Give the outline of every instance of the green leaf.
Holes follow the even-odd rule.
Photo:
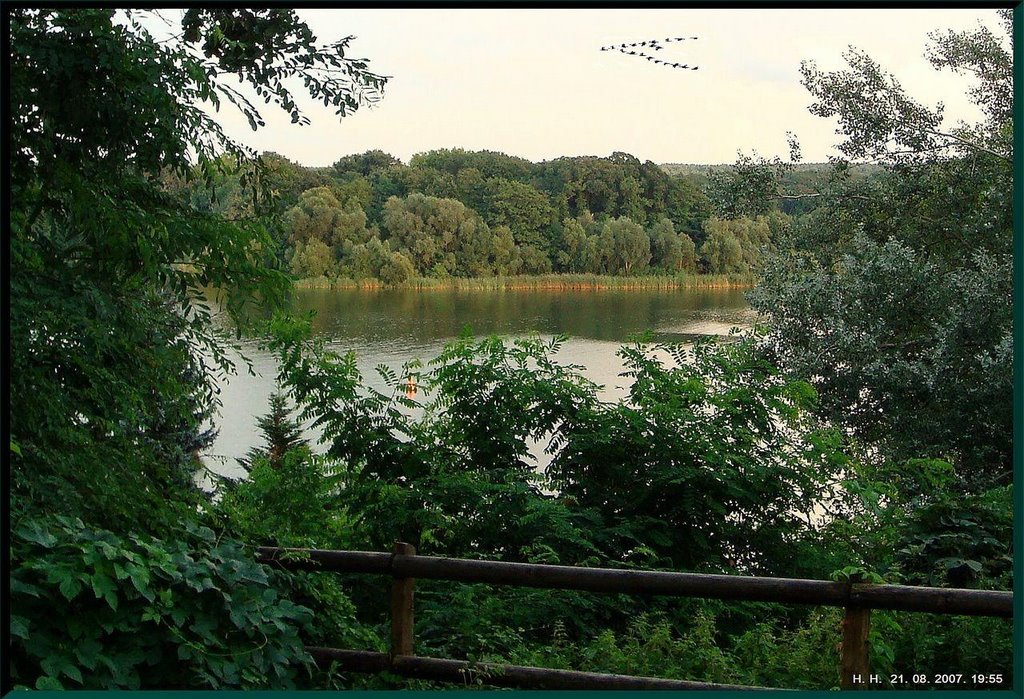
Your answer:
[[[61,667],[61,673],[81,684],[83,683],[83,678],[79,669],[75,665],[68,663]]]
[[[75,655],[81,665],[90,670],[95,668],[99,660],[100,654],[103,649],[103,645],[95,638],[85,638],[78,642],[75,647]]]
[[[148,570],[140,566],[129,564],[126,569],[129,577],[135,589],[152,602],[153,596],[153,592],[149,589],[150,575]]]
[[[10,588],[12,593],[17,594],[23,594],[38,598],[40,597],[42,590],[37,586],[26,583],[15,577],[10,577]]]
[[[109,577],[102,573],[95,573],[91,578],[91,585],[96,598],[99,599],[116,591],[116,583]]]
[[[70,574],[62,578],[59,584],[59,589],[61,593],[68,601],[72,600],[81,592],[83,585],[77,578],[72,576]]]
[[[119,603],[116,595],[113,591],[109,591],[104,594],[105,600],[112,610],[117,611]]]
[[[55,678],[50,676],[43,676],[38,678],[35,684],[35,688],[39,690],[63,690],[64,688],[62,684]]]
[[[39,522],[33,521],[29,525],[21,527],[17,533],[19,537],[28,542],[37,544],[46,548],[53,548],[58,542],[57,538],[52,534],[42,528]]]
[[[29,622],[26,618],[12,614],[10,618],[10,631],[12,635],[25,639],[29,638],[28,637]]]

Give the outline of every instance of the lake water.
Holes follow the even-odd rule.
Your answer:
[[[292,305],[293,312],[317,311],[313,331],[326,338],[332,350],[356,352],[358,366],[368,384],[384,387],[373,367],[383,364],[396,371],[413,358],[428,362],[469,325],[475,335],[521,336],[538,332],[543,338],[566,333],[570,338],[555,357],[566,363],[583,365],[586,377],[604,386],[604,398],[624,396],[627,385],[616,351],[633,336],[651,330],[658,341],[687,343],[703,335],[727,335],[732,327],[748,327],[755,317],[741,289],[499,291],[413,290],[345,290],[297,289]],[[268,398],[275,389],[276,361],[253,340],[241,344],[257,375],[252,376],[241,366],[237,374],[221,384],[222,407],[216,421],[220,435],[204,457],[210,469],[232,476],[241,473],[234,460],[262,441],[255,420],[267,412]]]

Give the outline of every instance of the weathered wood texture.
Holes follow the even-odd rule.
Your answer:
[[[396,575],[392,583],[391,596],[391,656],[412,656],[414,652],[414,578]],[[408,543],[396,542],[394,546],[394,555],[414,556],[416,549]]]
[[[595,568],[443,558],[426,556],[384,553],[260,548],[261,560],[290,569],[346,573],[378,573],[395,577],[433,579],[557,589],[588,590],[598,592],[643,594],[836,606],[857,606],[867,608],[968,615],[1013,617],[1013,592],[863,584],[800,579],[721,575]]]
[[[869,671],[869,653],[870,609],[859,607],[846,607],[842,628],[840,683],[843,689],[858,689],[867,687]]]
[[[379,552],[347,551],[268,547],[257,547],[257,558],[265,564],[291,570],[324,571],[338,573],[390,574],[392,554]]]
[[[683,690],[762,690],[767,688],[748,686],[707,683],[668,679],[609,674],[487,663],[476,663],[438,658],[407,656],[390,656],[384,653],[313,647],[307,649],[318,664],[325,668],[334,662],[340,670],[373,673],[387,671],[404,677],[454,683],[470,686],[476,685],[542,689],[660,689]]]
[[[1014,599],[1011,592],[934,588],[796,579],[591,568],[417,556],[412,545],[396,541],[393,553],[264,548],[258,550],[260,561],[287,569],[345,573],[371,573],[391,576],[392,643],[390,653],[324,648],[307,649],[321,666],[335,664],[343,670],[359,672],[391,672],[405,677],[466,684],[545,689],[760,689],[764,688],[483,663],[414,656],[414,580],[420,578],[558,589],[840,606],[847,608],[842,628],[841,687],[848,689],[868,686],[870,612],[871,608],[952,614],[1012,617]]]

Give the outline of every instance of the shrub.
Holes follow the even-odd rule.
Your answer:
[[[16,685],[41,689],[290,688],[312,667],[298,634],[312,619],[309,610],[278,596],[265,567],[258,564],[233,540],[218,539],[210,529],[189,524],[178,542],[135,536],[120,536],[109,531],[86,528],[80,520],[60,517],[23,521],[13,535],[11,585],[11,675]]]

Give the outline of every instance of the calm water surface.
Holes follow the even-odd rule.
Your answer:
[[[687,343],[703,335],[726,335],[733,327],[748,327],[755,317],[742,292],[734,289],[557,291],[353,290],[298,289],[291,308],[297,313],[315,309],[314,332],[327,338],[331,349],[355,352],[365,381],[381,389],[385,385],[373,369],[381,363],[397,371],[410,359],[431,360],[468,325],[477,336],[496,335],[512,337],[538,333],[544,338],[566,333],[570,338],[556,356],[563,362],[582,365],[586,376],[604,387],[604,398],[623,396],[627,383],[616,350],[632,336],[650,330],[658,341]],[[209,468],[232,476],[241,473],[234,461],[261,440],[255,420],[267,411],[268,399],[275,388],[276,361],[253,341],[242,342],[247,356],[252,360],[255,377],[240,366],[238,374],[221,383],[222,407],[215,423],[220,433],[205,458]]]

